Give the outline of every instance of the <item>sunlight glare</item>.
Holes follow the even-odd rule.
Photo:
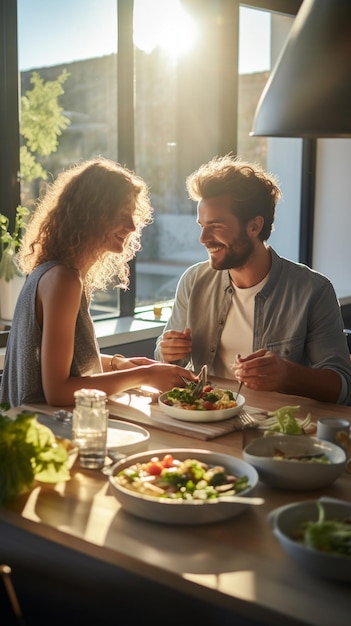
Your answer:
[[[186,12],[178,0],[149,0],[146,4],[144,0],[135,0],[134,5],[134,45],[148,54],[158,47],[167,52],[171,59],[175,59],[188,51],[195,43],[197,36],[196,24]]]

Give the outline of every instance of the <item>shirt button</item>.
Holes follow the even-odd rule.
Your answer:
[[[219,320],[219,325],[222,326],[224,325],[224,320]]]

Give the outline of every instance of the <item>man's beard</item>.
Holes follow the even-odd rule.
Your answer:
[[[240,236],[231,246],[230,248],[222,248],[226,251],[225,256],[220,259],[209,256],[210,266],[216,270],[237,269],[244,266],[254,251],[254,246],[252,241],[246,236]],[[215,241],[212,245],[215,247]]]

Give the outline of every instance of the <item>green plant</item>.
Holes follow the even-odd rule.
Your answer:
[[[30,182],[38,178],[47,179],[47,172],[40,160],[57,151],[59,143],[58,138],[71,122],[63,112],[63,108],[59,104],[59,97],[65,93],[62,86],[70,75],[65,69],[54,81],[44,81],[37,72],[33,72],[30,81],[32,89],[27,91],[20,99],[20,134],[22,138],[22,144],[20,150],[20,173],[23,180]]]
[[[26,226],[29,210],[25,207],[19,205],[16,209],[15,224],[13,232],[9,232],[9,218],[3,214],[0,214],[0,278],[4,278],[7,283],[16,275],[21,275],[15,264],[15,256],[21,242],[22,233]]]

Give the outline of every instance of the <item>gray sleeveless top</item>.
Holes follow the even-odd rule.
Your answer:
[[[49,269],[59,263],[51,260],[39,266],[28,276],[18,298],[8,339],[0,392],[0,402],[9,402],[12,407],[32,403],[46,403],[41,380],[41,350],[42,332],[37,322],[35,312],[35,302],[38,283],[41,278]],[[83,291],[80,308],[76,323],[74,351],[70,372],[71,376],[86,376],[102,372],[99,349],[85,292]]]

